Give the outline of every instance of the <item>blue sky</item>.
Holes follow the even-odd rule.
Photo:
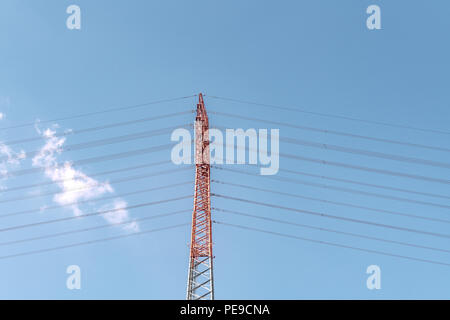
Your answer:
[[[378,0],[314,1],[83,1],[27,1],[3,0],[0,6],[0,111],[5,115],[1,122],[2,128],[89,112],[205,92],[207,109],[319,128],[449,148],[448,135],[353,122],[212,99],[208,94],[371,120],[448,131],[450,52],[448,41],[450,3],[446,1],[382,1]],[[295,299],[328,298],[355,299],[449,298],[450,268],[299,241],[214,224],[215,284],[217,299]],[[0,260],[0,298],[79,299],[184,299],[187,279],[189,231],[186,227],[87,246],[9,259]],[[273,180],[257,175],[257,168],[247,166],[238,169],[254,173],[253,177],[213,170],[214,179],[324,199],[448,220],[448,209],[344,193]],[[450,243],[447,239],[315,217],[213,197],[215,207],[296,222],[446,249]],[[214,193],[399,226],[448,234],[450,225],[389,215],[213,184]],[[160,166],[95,177],[115,189],[109,193],[131,205],[193,194],[193,185],[188,184],[121,198],[122,193],[194,180],[193,169],[117,184],[113,181],[129,176],[178,168],[166,163]],[[281,136],[450,163],[449,153],[316,133],[211,115],[210,124],[232,128],[279,128]],[[449,254],[271,223],[216,212],[213,219],[311,238],[450,263]],[[317,174],[444,195],[450,194],[449,184],[438,184],[280,158],[280,169],[299,170]],[[450,170],[281,143],[280,152],[445,179],[450,176]],[[78,119],[38,125],[40,131],[49,128],[61,132],[195,109],[196,97],[178,101]],[[176,117],[95,132],[67,136],[66,145],[193,123],[193,115],[183,114]],[[117,225],[106,229],[0,247],[0,256],[130,233]],[[145,139],[61,153],[57,161],[72,161],[170,143],[170,133]],[[87,218],[0,233],[1,242],[106,224],[101,216]],[[124,159],[86,164],[76,168],[86,175],[170,159],[169,150]],[[0,219],[1,228],[72,216],[74,211],[68,207]],[[130,219],[192,208],[192,198],[128,211]],[[4,214],[56,205],[51,195],[0,204]],[[300,176],[296,179],[411,198],[448,205],[445,200],[360,187]],[[39,136],[34,125],[0,130],[0,141],[5,142]],[[190,212],[139,223],[142,230],[190,222]],[[4,188],[51,181],[44,173],[36,173],[1,180]],[[366,8],[373,3],[381,6],[382,30],[370,31],[366,28]],[[365,269],[375,263],[382,271],[382,290],[367,290]],[[82,30],[66,29],[66,8],[73,3],[81,6]],[[73,264],[81,266],[82,290],[66,289],[66,267]],[[59,190],[57,185],[2,193],[0,200]],[[42,150],[45,139],[9,146],[13,152]],[[112,204],[112,199],[79,205],[84,214]],[[9,171],[32,168],[32,156],[8,167]],[[295,178],[281,171],[278,176]]]

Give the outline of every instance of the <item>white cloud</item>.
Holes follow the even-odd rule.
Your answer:
[[[127,202],[119,198],[115,200],[112,205],[105,206],[99,211],[110,211],[103,214],[104,218],[111,224],[119,224],[129,220],[129,214],[126,209],[127,205]],[[133,221],[124,225],[124,228],[130,230],[135,231],[133,232],[139,231],[139,227],[136,221]]]
[[[40,133],[46,139],[46,143],[32,160],[33,166],[45,168],[45,175],[57,184],[61,190],[61,193],[56,194],[53,199],[57,203],[61,205],[67,205],[73,203],[72,208],[74,214],[81,216],[82,212],[76,203],[80,200],[87,200],[92,199],[106,193],[113,193],[112,187],[106,182],[101,183],[91,178],[82,172],[73,168],[71,162],[66,162],[62,165],[58,165],[57,157],[61,152],[62,147],[67,139],[54,136],[56,132],[49,128]]]
[[[13,151],[9,146],[1,142],[0,143],[0,178],[3,179],[7,178],[9,168],[18,166],[22,160],[26,159],[26,153],[22,150],[18,152]],[[0,108],[9,107],[10,105],[10,101],[9,97],[0,96]],[[5,113],[0,112],[0,121],[5,118]],[[0,184],[0,189],[3,190],[7,188]]]
[[[16,152],[14,151],[8,146],[2,143],[0,143],[0,153],[2,156],[6,158],[3,162],[10,165],[15,165],[19,164],[20,161],[26,158],[26,156],[25,151],[21,150],[20,152]]]
[[[46,143],[32,160],[32,166],[44,168],[45,175],[54,182],[62,191],[53,197],[54,202],[60,205],[69,205],[75,215],[78,216],[84,214],[76,202],[82,200],[88,200],[96,198],[107,193],[112,193],[115,191],[108,182],[100,182],[90,177],[81,171],[74,168],[71,162],[67,161],[62,164],[58,164],[57,157],[62,152],[62,148],[67,139],[63,137],[57,137],[54,129],[58,126],[53,126],[53,129],[49,128],[43,131],[37,129],[40,134],[46,139]],[[127,209],[117,210],[102,216],[110,223],[115,223],[122,222],[129,219],[129,215]],[[126,207],[126,202],[120,199],[116,199],[110,208],[115,209]],[[131,229],[127,224],[125,229]]]
[[[26,159],[26,153],[22,150],[18,152],[13,151],[10,147],[5,144],[0,142],[0,159],[1,157],[0,166],[0,175],[3,179],[7,176],[9,168],[18,166],[22,160]]]

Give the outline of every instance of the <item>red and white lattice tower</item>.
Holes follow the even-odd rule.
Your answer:
[[[187,300],[214,299],[213,266],[212,241],[211,212],[210,189],[210,162],[209,139],[209,124],[202,94],[199,94],[199,101],[197,105],[197,111],[195,127],[195,155],[196,167],[194,204],[192,218],[192,225],[190,251],[190,259],[187,289]]]

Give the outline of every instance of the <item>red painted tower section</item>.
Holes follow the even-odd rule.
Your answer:
[[[195,185],[194,204],[192,218],[192,225],[190,251],[190,259],[187,290],[187,300],[214,299],[213,268],[212,240],[210,186],[210,161],[209,138],[209,125],[208,118],[202,94],[199,94],[199,101],[197,105],[197,111],[195,127]]]

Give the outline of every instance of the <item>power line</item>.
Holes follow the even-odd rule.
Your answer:
[[[267,230],[250,227],[242,225],[234,224],[227,223],[215,220],[213,223],[237,228],[245,230],[249,230],[267,234],[276,235],[282,237],[294,239],[299,240],[331,246],[349,249],[376,254],[393,257],[416,261],[445,266],[449,268],[450,264],[448,263],[425,259],[402,255],[394,254],[386,252],[363,248],[357,247],[325,241],[291,235],[290,234],[275,232]]]
[[[40,240],[52,238],[90,231],[102,229],[116,226],[125,225],[135,222],[140,222],[155,219],[171,216],[183,213],[190,212],[190,210],[179,210],[177,211],[173,211],[168,213],[149,216],[144,217],[135,219],[130,219],[126,221],[115,223],[106,224],[87,228],[71,230],[62,232],[49,234],[41,236],[27,238],[25,239],[16,240],[4,242],[0,242],[0,246],[14,245],[16,244],[35,241]]]
[[[279,126],[284,126],[296,129],[327,134],[331,134],[339,136],[362,139],[372,141],[412,147],[428,149],[436,151],[450,152],[450,149],[448,148],[439,147],[413,143],[404,142],[396,140],[372,137],[331,130],[298,125],[289,123],[263,119],[221,112],[214,111],[209,113],[227,117],[260,122],[266,123]]]
[[[450,135],[450,132],[446,131],[432,129],[422,128],[412,126],[396,124],[377,121],[361,119],[345,116],[327,113],[315,112],[297,108],[293,108],[274,105],[270,104],[266,104],[235,99],[209,95],[208,94],[207,98],[217,99],[226,101],[239,103],[251,105],[260,106],[281,110],[290,111],[301,113],[314,115],[319,116],[339,119],[371,124],[412,130],[426,132]]]
[[[420,175],[399,172],[397,171],[387,170],[349,164],[340,162],[324,160],[325,159],[314,158],[282,153],[271,152],[272,155],[278,155],[281,157],[307,162],[316,163],[323,165],[333,166],[356,170],[364,171],[368,172],[394,176],[411,179],[417,180],[421,180],[435,183],[446,184],[450,184],[450,180],[431,177]],[[243,148],[238,146],[234,146],[234,144],[225,144],[226,147],[236,147],[237,149],[246,150],[252,152],[258,152],[258,150],[251,148]]]
[[[336,205],[366,210],[383,213],[392,215],[396,215],[411,218],[419,219],[436,222],[450,224],[450,220],[429,217],[411,214],[404,213],[393,211],[381,209],[374,208],[342,202],[333,201],[300,195],[261,188],[240,184],[225,182],[217,180],[212,180],[212,182],[227,185],[258,191],[266,192],[281,195],[319,202]]]
[[[39,121],[39,123],[48,123],[67,120],[83,118],[101,114],[109,113],[134,109],[146,106],[176,101],[183,100],[197,96],[198,95],[190,95],[192,96],[187,96],[161,100],[154,101],[138,104],[120,107],[107,109],[99,111],[92,112],[73,115],[72,116],[56,118],[51,120],[47,120]],[[30,126],[34,126],[37,122],[32,122],[28,123],[6,127],[0,127],[0,130],[6,130],[25,127]]]
[[[394,191],[424,196],[445,199],[450,199],[450,196],[446,196],[444,195],[424,192],[412,190],[410,189],[406,189],[375,184],[352,180],[333,177],[308,173],[301,171],[285,169],[282,169],[283,172],[291,173],[305,176],[318,178],[328,180],[353,184],[369,187]]]
[[[292,144],[300,145],[315,148],[335,151],[343,153],[355,154],[360,155],[371,157],[384,159],[401,162],[417,164],[436,167],[445,168],[450,169],[450,164],[448,163],[442,162],[419,158],[398,155],[372,151],[354,148],[347,147],[331,144],[321,143],[313,141],[307,140],[280,137],[279,140]],[[221,126],[216,126],[216,128],[227,129]]]
[[[60,246],[30,251],[13,254],[4,256],[0,256],[0,260],[2,260],[24,256],[54,251],[75,247],[93,244],[114,240],[132,237],[155,232],[173,229],[189,225],[191,223],[182,223],[184,224],[179,224],[166,227],[148,230],[122,235],[93,240],[81,242]]]
[[[264,217],[241,212],[216,208],[212,208],[216,211],[247,217],[272,222],[288,225],[292,226],[299,227],[326,232],[344,235],[358,238],[371,240],[399,245],[428,250],[441,252],[450,253],[450,250],[439,248],[421,245],[405,242],[376,237],[370,236],[354,233],[342,231],[334,229],[320,227],[304,224],[297,223],[289,221]]]
[[[111,154],[107,155],[94,157],[75,161],[71,163],[74,167],[82,165],[106,161],[126,158],[160,151],[172,148],[174,144],[168,144],[139,149]],[[23,169],[8,172],[10,176],[18,176],[30,174],[45,171],[46,169],[57,168],[63,165],[66,162],[60,162],[55,165],[43,168],[41,167],[37,168]]]
[[[141,174],[134,176],[119,179],[108,182],[112,184],[117,184],[141,179],[155,176],[174,173],[178,171],[184,171],[192,168],[189,167],[184,167],[186,168],[173,169],[161,171],[153,173],[145,174]],[[24,200],[28,199],[41,197],[58,194],[63,191],[55,191],[57,192],[52,192],[36,194],[11,198],[0,200],[0,203],[4,203]],[[92,189],[102,185],[102,183],[96,183],[85,187],[73,189],[69,191],[64,191],[70,193],[74,192],[78,192]]]
[[[105,171],[97,173],[89,174],[90,177],[96,177],[116,173],[129,171],[156,166],[172,163],[171,161],[161,161],[157,162],[147,163],[144,164],[112,170]],[[73,178],[68,179],[62,179],[51,181],[37,183],[25,185],[18,186],[5,189],[0,191],[0,195],[2,193],[16,191],[30,188],[39,187],[47,185],[51,185],[59,183],[62,183],[73,180]]]
[[[399,197],[381,194],[348,188],[331,186],[329,185],[311,182],[295,179],[285,177],[271,176],[267,175],[266,177],[270,179],[282,181],[292,183],[299,184],[325,189],[333,190],[348,193],[361,195],[398,201],[417,204],[436,207],[446,209],[450,209],[450,206],[436,203],[417,200]],[[251,175],[250,173],[244,171],[214,166],[214,168],[227,171],[244,174]]]
[[[213,193],[210,195],[220,198],[237,201],[245,203],[254,204],[267,207],[284,210],[326,218],[355,223],[369,225],[383,228],[387,228],[396,230],[421,234],[449,239],[450,235],[446,234],[438,233],[403,227],[390,225],[363,220],[357,219],[338,216],[325,213],[281,206],[273,204],[234,197]]]
[[[142,203],[134,205],[125,206],[118,208],[106,210],[102,210],[85,214],[49,220],[42,221],[33,223],[18,225],[2,228],[1,227],[0,232],[4,232],[21,229],[44,225],[72,220],[89,217],[101,215],[107,213],[115,212],[125,210],[129,210],[144,207],[156,205],[176,201],[191,198],[191,195],[186,195],[188,196],[177,197],[169,199],[161,200],[150,202]]]
[[[82,129],[66,131],[58,133],[54,133],[53,137],[64,137],[77,134],[92,133],[97,131],[125,126],[141,123],[164,119],[186,114],[191,114],[194,112],[190,109],[189,111],[179,112],[150,117],[136,119],[127,121],[117,122],[109,124]],[[8,146],[23,143],[45,140],[47,138],[41,135],[40,136],[18,139],[4,142],[2,143]]]
[[[106,200],[122,197],[159,190],[163,190],[164,189],[177,187],[182,185],[193,184],[193,181],[185,181],[185,182],[149,188],[142,189],[134,191],[102,197],[93,199],[85,200],[81,200],[61,205],[57,205],[45,207],[45,211],[68,207],[78,204],[89,203]],[[38,209],[29,209],[0,215],[0,218],[4,218],[14,216],[25,214],[35,213],[43,211],[41,207]]]
[[[443,184],[450,184],[450,180],[446,179],[435,178],[421,175],[411,174],[398,172],[396,171],[380,169],[363,166],[355,165],[339,162],[334,161],[330,161],[322,159],[307,157],[300,156],[288,154],[284,154],[280,153],[279,155],[283,157],[308,162],[338,167],[375,173],[405,178],[417,180],[421,180],[431,182]]]
[[[189,128],[193,125],[185,124],[183,125],[176,126],[160,129],[147,131],[129,134],[123,135],[102,139],[69,145],[58,148],[58,152],[66,152],[79,150],[96,147],[136,140],[156,136],[161,135],[179,128]],[[41,149],[33,151],[28,152],[24,153],[27,158],[35,156],[41,154]],[[0,161],[4,160],[19,159],[22,155],[14,157],[10,156],[6,156],[0,157]]]
[[[280,138],[280,141],[284,141],[293,144],[301,145],[316,148],[330,150],[345,153],[355,154],[360,155],[390,160],[410,163],[430,166],[444,168],[450,168],[450,164],[441,162],[418,158],[397,155],[365,150],[353,148],[345,147],[337,145],[321,143],[310,141],[291,138]]]

